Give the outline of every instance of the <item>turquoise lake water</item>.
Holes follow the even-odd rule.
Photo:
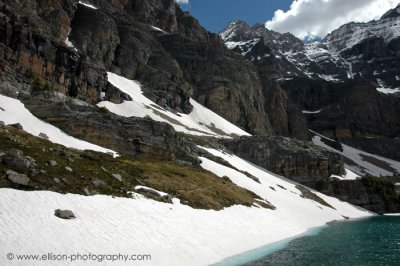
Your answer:
[[[341,222],[336,222],[320,228],[312,229],[304,235],[298,238],[290,239],[266,246],[228,259],[217,264],[218,266],[235,265],[257,266],[276,265],[368,265],[400,265],[400,216],[379,216],[360,220]]]

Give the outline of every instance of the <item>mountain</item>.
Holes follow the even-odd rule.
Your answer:
[[[207,31],[187,12],[183,12],[174,0],[112,0],[61,1],[33,0],[18,1],[4,0],[0,5],[0,243],[6,251],[38,255],[51,250],[50,258],[63,254],[126,254],[125,261],[132,260],[132,249],[155,265],[209,265],[233,255],[296,235],[331,221],[371,216],[375,213],[400,212],[400,202],[395,185],[399,162],[349,147],[309,129],[325,128],[324,134],[328,136],[330,127],[311,115],[325,114],[325,110],[305,109],[303,104],[341,106],[351,109],[360,92],[363,96],[349,119],[347,109],[332,112],[342,118],[330,122],[340,125],[351,118],[366,130],[378,123],[378,118],[386,119],[386,124],[373,128],[375,134],[387,139],[396,129],[396,98],[379,92],[366,81],[354,81],[354,90],[348,89],[346,83],[335,83],[307,77],[280,51],[304,50],[304,44],[289,34],[281,35],[266,31],[259,25],[254,27],[267,37],[280,39],[267,44],[257,41],[241,39],[233,40],[253,48],[249,55],[265,57],[255,60],[227,48],[220,36]],[[294,97],[296,87],[305,91],[310,86],[323,87]],[[284,75],[286,66],[299,74],[291,80]],[[7,264],[6,257],[0,256],[0,265]],[[364,105],[366,99],[371,99],[371,105]],[[369,118],[361,120],[357,113]],[[243,26],[243,32],[253,33]],[[373,109],[374,99],[379,105]]]
[[[399,149],[400,117],[399,103],[400,79],[398,74],[400,70],[399,44],[400,38],[399,24],[400,14],[400,6],[384,14],[379,20],[366,23],[349,23],[332,32],[319,42],[304,43],[289,33],[282,34],[268,30],[263,25],[257,24],[251,27],[240,21],[232,23],[219,34],[229,49],[241,54],[257,66],[262,76],[279,83],[288,97],[292,101],[308,116],[308,127],[336,140],[365,150],[398,160],[400,159]]]
[[[290,33],[281,34],[267,29],[262,24],[257,24],[252,27],[241,21],[233,22],[219,34],[229,48],[237,51],[244,55],[251,61],[256,63],[268,59],[274,61],[279,65],[279,69],[274,73],[276,78],[308,77],[313,79],[340,82],[363,78],[374,84],[383,93],[395,93],[400,86],[400,78],[395,70],[399,70],[398,45],[400,35],[400,30],[398,22],[400,15],[400,6],[384,14],[379,20],[366,23],[350,23],[342,26],[338,29],[333,31],[320,41],[304,43]],[[272,51],[260,51],[262,45],[267,47]]]

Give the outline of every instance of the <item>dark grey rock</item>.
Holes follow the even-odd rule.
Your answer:
[[[46,139],[50,138],[44,133],[40,133],[39,136],[40,137]]]
[[[13,149],[8,151],[0,158],[2,163],[15,170],[25,172],[36,165],[34,160],[32,158],[24,156],[22,151],[15,149]]]
[[[4,121],[0,121],[0,126],[4,127],[5,126],[5,122]]]
[[[75,214],[70,210],[63,210],[57,209],[56,211],[55,209],[54,215],[59,218],[64,219],[72,219],[76,218]]]
[[[59,178],[53,178],[53,180],[55,183],[60,184],[61,182]]]
[[[14,171],[10,170],[6,171],[7,177],[12,183],[19,185],[28,186],[30,181],[30,179],[24,174],[20,174]]]
[[[161,195],[156,191],[150,188],[147,188],[141,187],[135,190],[138,191],[136,192],[148,194],[153,196],[156,197],[161,197]]]
[[[122,182],[122,176],[119,174],[112,174],[112,177],[116,179],[121,182]]]
[[[20,123],[16,123],[14,124],[10,124],[10,126],[14,127],[14,128],[22,130],[23,128],[21,124]]]
[[[86,196],[90,196],[91,194],[90,190],[88,188],[84,188],[83,191]]]
[[[106,182],[102,180],[96,179],[97,180],[93,180],[91,183],[92,185],[96,187],[106,185]]]

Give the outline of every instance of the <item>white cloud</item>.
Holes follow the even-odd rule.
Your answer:
[[[189,2],[189,0],[177,0],[175,1],[179,4],[188,4]]]
[[[290,32],[302,39],[309,35],[315,35],[323,37],[335,29],[346,23],[353,21],[356,22],[365,22],[377,19],[390,9],[399,4],[400,0],[295,0],[287,12],[280,10],[276,11],[272,20],[266,22],[266,28],[283,33]]]

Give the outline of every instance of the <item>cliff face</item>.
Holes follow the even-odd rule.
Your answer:
[[[193,97],[212,110],[251,133],[266,134],[279,134],[301,138],[306,138],[306,121],[292,123],[293,119],[288,118],[288,112],[293,113],[295,117],[302,117],[297,109],[291,107],[281,89],[276,92],[276,85],[263,83],[256,68],[243,58],[225,48],[219,36],[208,32],[189,14],[180,10],[173,0],[154,0],[150,1],[132,0],[117,0],[111,1],[93,0],[82,4],[75,1],[5,1],[1,7],[2,60],[3,81],[30,84],[35,77],[53,89],[67,95],[92,103],[99,102],[101,93],[105,92],[107,96],[114,95],[113,101],[120,101],[115,95],[115,89],[107,83],[105,72],[112,71],[128,78],[138,80],[143,84],[146,95],[161,106],[180,112],[189,113],[192,109],[189,97]],[[28,9],[33,12],[24,12]]]
[[[257,67],[267,95],[267,113],[272,116],[271,125],[278,134],[286,136],[291,127],[283,128],[284,123],[278,121],[298,121],[302,119],[298,112],[289,109],[291,105],[304,111],[310,128],[337,140],[356,147],[394,159],[400,159],[398,139],[400,133],[399,116],[400,67],[399,52],[400,29],[398,23],[400,16],[400,5],[394,9],[390,10],[378,20],[365,23],[352,23],[346,24],[335,30],[319,42],[304,43],[289,33],[281,34],[267,29],[261,25],[250,26],[243,22],[232,22],[219,34],[229,49],[241,54]],[[279,86],[270,86],[275,81],[279,81]],[[296,124],[296,130],[302,127]],[[389,147],[389,143],[393,143],[393,147]],[[279,100],[274,102],[274,98]]]
[[[384,181],[375,178],[367,177],[360,180],[345,181],[337,180],[331,180],[333,181],[318,184],[317,189],[325,194],[333,196],[342,200],[380,214],[389,213],[397,213],[400,209],[400,200],[399,193],[395,191],[394,185],[390,182]]]
[[[312,188],[316,188],[317,184],[329,181],[331,175],[344,175],[344,169],[343,161],[340,155],[315,146],[310,143],[283,137],[276,137],[256,136],[258,137],[244,138],[224,142],[225,146],[235,154],[251,162],[275,173],[289,178],[295,181]]]

